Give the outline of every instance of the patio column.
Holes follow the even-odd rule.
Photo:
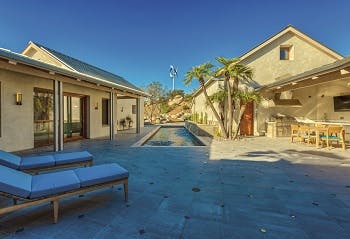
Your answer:
[[[114,132],[114,112],[115,114],[114,110],[115,106],[114,108],[115,101],[114,92],[112,92],[114,91],[110,92],[110,140],[114,140],[115,135]]]
[[[141,106],[140,101],[141,101],[140,98],[136,98],[136,133],[140,133],[140,104]]]
[[[63,127],[64,129],[63,120],[63,93],[62,82],[57,80],[53,80],[54,96],[54,111],[53,109],[54,115],[54,151],[62,151],[63,149]]]

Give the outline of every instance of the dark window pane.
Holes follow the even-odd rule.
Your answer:
[[[107,99],[102,99],[102,124],[105,125],[109,125],[109,100]]]
[[[280,60],[289,60],[289,48],[285,47],[281,47],[280,50]]]

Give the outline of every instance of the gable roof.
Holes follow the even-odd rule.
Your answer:
[[[277,39],[290,32],[294,33],[297,36],[305,40],[317,48],[321,50],[332,57],[336,60],[340,60],[344,58],[341,54],[331,49],[325,45],[316,40],[312,38],[295,27],[291,25],[286,26],[286,27],[276,34],[270,37],[250,50],[238,57],[241,61],[247,58],[255,53],[264,47],[270,44]],[[206,87],[208,87],[215,81],[212,79],[210,79],[205,83]],[[191,95],[196,96],[202,91],[201,87],[200,87]]]
[[[42,50],[47,54],[54,58],[66,66],[73,71],[89,76],[104,80],[123,86],[139,91],[141,91],[141,89],[137,87],[122,77],[113,73],[109,72],[97,67],[67,55],[47,47],[35,42],[30,41],[27,47],[33,44]]]
[[[344,58],[341,54],[331,49],[325,45],[314,39],[309,36],[295,27],[291,25],[286,26],[286,27],[276,34],[270,37],[250,50],[239,57],[242,61],[243,60],[250,56],[259,50],[268,45],[277,39],[281,37],[287,33],[290,32],[294,33],[297,36],[301,38],[325,53],[337,60]]]
[[[100,84],[100,85],[117,89],[120,89],[124,91],[131,92],[135,94],[143,96],[147,96],[148,94],[136,88],[132,88],[127,86],[115,83],[116,82],[106,80],[91,76],[86,75],[76,71],[71,70],[56,66],[52,64],[46,63],[42,61],[36,60],[32,58],[19,53],[13,52],[7,49],[0,48],[0,59],[5,59],[12,62],[19,63],[24,65],[51,72],[51,71],[62,75],[78,79],[82,79],[85,81],[96,84]]]

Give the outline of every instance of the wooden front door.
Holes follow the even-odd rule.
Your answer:
[[[254,110],[254,104],[255,103],[251,102],[247,104],[247,105],[243,115],[240,127],[240,135],[247,136],[251,136],[253,135],[254,121],[254,116],[253,118]]]

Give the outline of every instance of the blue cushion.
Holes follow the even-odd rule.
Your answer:
[[[32,184],[30,198],[36,198],[48,196],[76,189],[80,188],[80,183],[78,178],[72,169],[66,171],[62,171],[45,174],[36,175],[32,176]]]
[[[26,169],[30,169],[44,167],[55,166],[55,160],[53,156],[51,155],[46,155],[42,156],[22,157],[20,168],[21,170]]]
[[[32,177],[30,174],[24,173],[20,171],[0,165],[0,191],[20,197],[25,198],[29,197],[31,191],[31,187]]]
[[[15,155],[4,151],[2,150],[0,150],[0,164],[2,165],[16,169],[19,169],[21,161],[21,157]]]
[[[83,168],[78,168],[74,170],[80,180],[81,187],[84,187],[108,182],[125,178],[128,178],[129,174],[127,170],[121,167],[117,164],[115,163],[111,163],[113,164],[106,164]]]
[[[60,165],[70,163],[80,162],[90,160],[94,159],[93,158],[93,157],[89,152],[85,151],[80,151],[82,152],[63,153],[57,154],[54,155],[56,165]]]

